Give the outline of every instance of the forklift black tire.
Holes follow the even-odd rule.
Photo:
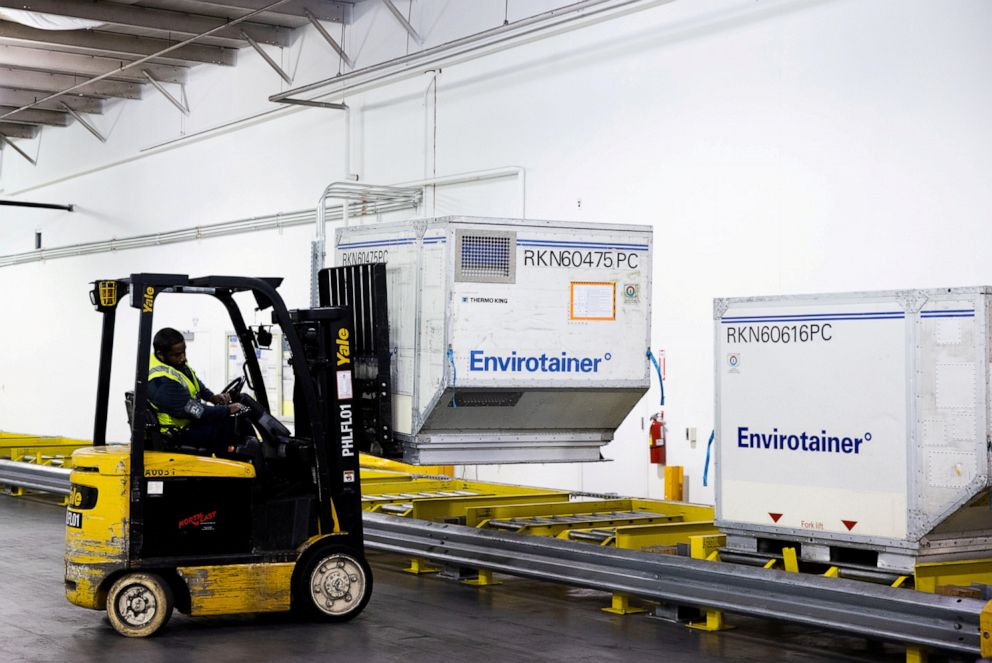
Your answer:
[[[166,581],[161,577],[152,573],[127,573],[116,580],[108,591],[106,608],[111,625],[120,634],[129,637],[147,637],[153,635],[167,623],[172,613],[174,604],[173,592]]]
[[[330,545],[321,547],[308,555],[301,573],[297,577],[294,603],[306,615],[312,619],[325,622],[345,622],[355,617],[365,608],[372,594],[373,578],[371,569],[363,555],[345,546]]]

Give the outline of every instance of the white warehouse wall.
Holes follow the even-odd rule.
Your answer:
[[[653,348],[665,350],[669,462],[686,466],[691,500],[712,502],[712,487],[701,486],[705,445],[713,420],[713,297],[992,283],[981,247],[992,242],[992,130],[987,120],[992,101],[992,43],[986,38],[992,5],[982,0],[761,0],[679,0],[347,98],[350,114],[321,109],[286,109],[200,137],[163,145],[174,138],[272,109],[266,97],[287,86],[249,49],[236,69],[196,68],[187,86],[193,112],[187,119],[152,91],[141,102],[117,103],[94,121],[110,138],[103,146],[77,125],[18,143],[39,161],[33,168],[8,148],[2,152],[0,195],[23,200],[76,203],[74,214],[0,207],[0,255],[32,250],[35,229],[50,247],[310,208],[325,184],[354,172],[364,182],[384,184],[513,165],[526,169],[526,202],[512,179],[443,188],[418,214],[518,215],[525,202],[527,217],[654,225]],[[91,435],[99,320],[85,300],[89,280],[139,271],[284,275],[284,295],[291,306],[307,302],[309,228],[296,228],[0,268],[5,305],[0,330],[0,429],[84,437]],[[642,420],[659,407],[656,384],[605,449],[609,463],[465,468],[468,476],[620,494],[661,496],[662,482],[648,460]],[[563,3],[514,0],[415,0],[398,2],[431,46],[502,23],[506,6],[511,21]],[[361,67],[403,54],[403,31],[379,2],[358,4],[355,23],[344,30],[344,42]],[[194,360],[212,387],[223,382],[223,324],[214,310],[167,310],[164,320],[198,332]],[[310,28],[278,56],[301,84],[338,73],[338,59]],[[123,339],[117,350],[129,358],[115,376],[113,395],[125,390],[134,347]],[[111,437],[124,439],[123,408],[113,398]],[[689,426],[699,431],[694,449],[683,438]],[[346,165],[345,121],[350,122],[350,163]]]

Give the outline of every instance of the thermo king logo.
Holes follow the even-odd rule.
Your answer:
[[[482,350],[471,350],[469,365],[471,372],[530,372],[553,373],[597,373],[602,362],[611,360],[613,354],[607,353],[602,357],[583,357],[569,356],[567,352],[562,351],[559,356],[550,356],[544,352],[538,356],[518,355],[516,351],[511,351],[511,355],[488,355]]]

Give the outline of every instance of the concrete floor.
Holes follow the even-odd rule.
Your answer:
[[[446,661],[488,663],[507,661],[590,663],[630,662],[635,660],[706,663],[720,661],[824,661],[893,662],[905,660],[902,650],[857,638],[732,616],[736,629],[717,634],[701,633],[641,615],[618,618],[598,610],[609,602],[606,593],[513,578],[501,578],[505,584],[480,590],[437,576],[413,576],[401,572],[404,559],[370,552],[375,576],[374,596],[363,614],[351,623],[340,625],[301,624],[288,615],[256,615],[225,618],[192,618],[176,613],[161,634],[146,640],[125,639],[113,631],[104,613],[71,606],[63,595],[63,508],[44,502],[0,495],[0,661],[126,661],[130,663],[191,661],[346,661],[411,663]]]

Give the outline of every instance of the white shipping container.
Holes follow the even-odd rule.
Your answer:
[[[989,363],[989,287],[729,299],[715,300],[717,525],[728,534],[727,548],[745,553],[773,552],[777,543],[799,543],[803,560],[832,562],[856,559],[882,568],[909,571],[915,562],[988,556],[992,523],[988,500],[990,444],[988,405]],[[851,556],[851,550],[866,551],[869,556]]]
[[[600,447],[611,441],[615,430],[649,387],[649,363],[646,356],[650,335],[651,228],[646,226],[467,217],[443,218],[346,227],[336,232],[336,265],[386,262],[390,343],[393,353],[393,428],[403,442],[408,463],[434,464],[591,461],[601,459]]]

